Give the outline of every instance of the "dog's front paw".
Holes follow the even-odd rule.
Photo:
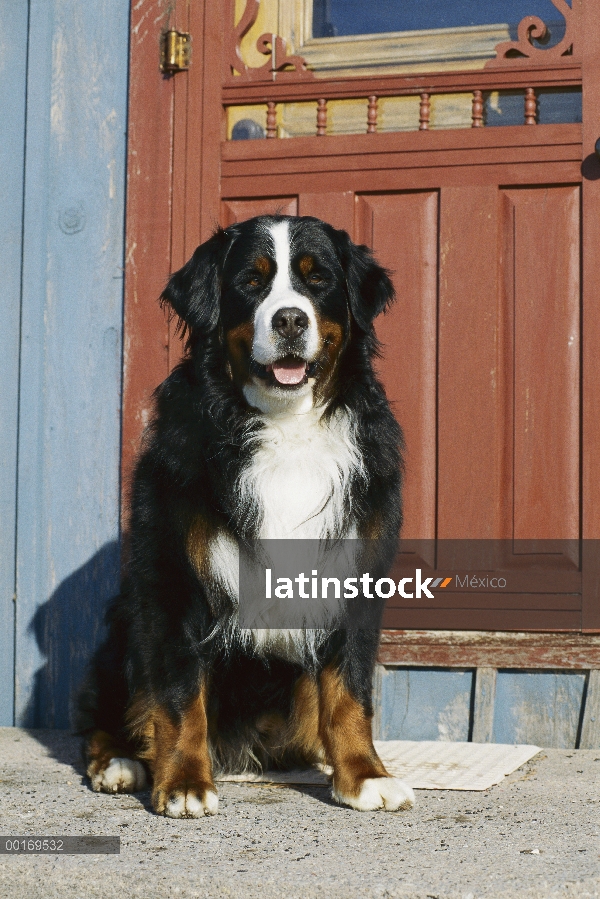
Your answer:
[[[390,811],[411,809],[415,803],[415,797],[412,788],[397,778],[382,776],[363,780],[356,795],[345,794],[336,789],[334,783],[333,796],[336,801],[360,811],[369,811],[383,809]]]
[[[146,785],[146,775],[145,770],[141,762],[128,758],[115,758],[111,758],[107,766],[97,771],[90,770],[89,773],[93,790],[97,792],[119,793],[123,792],[130,793],[143,790]]]
[[[215,815],[218,810],[218,796],[214,786],[180,784],[169,788],[159,787],[153,792],[153,804],[156,812],[172,818],[198,818],[208,815]]]

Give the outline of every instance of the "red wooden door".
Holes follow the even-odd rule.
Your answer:
[[[189,71],[159,82],[133,12],[133,25],[124,434],[125,476],[149,406],[150,389],[160,382],[179,351],[154,303],[170,270],[178,268],[218,222],[225,225],[269,210],[322,217],[373,248],[379,260],[393,271],[399,302],[377,325],[385,350],[379,370],[408,441],[405,539],[423,541],[499,539],[513,541],[600,539],[600,440],[597,429],[600,381],[596,356],[600,327],[595,295],[600,279],[595,223],[600,213],[600,166],[593,149],[600,132],[600,23],[591,0],[574,0],[562,55],[552,49],[492,62],[482,71],[334,78],[308,77],[297,62],[274,71],[268,57],[263,71],[245,69],[237,61],[232,4],[196,2],[177,6],[178,21],[160,18],[163,4],[155,0],[157,23],[193,32],[194,60]],[[582,575],[580,552],[561,545],[537,586],[504,594],[449,592],[426,607],[397,606],[388,610],[388,627],[582,631],[600,629],[600,605],[594,577]],[[537,124],[536,98],[551,89],[582,90],[582,123]],[[468,92],[472,97],[472,128],[437,130],[428,127],[433,97]],[[482,128],[482,105],[488,91],[517,90],[523,97],[523,125]],[[402,96],[420,98],[414,132],[378,133],[377,99]],[[266,140],[227,141],[227,108],[267,104]],[[327,136],[327,103],[352,98],[365,100],[365,134]],[[279,105],[314,102],[315,136],[276,139]],[[540,562],[540,544],[517,543],[513,550]],[[277,45],[276,67],[282,65],[282,47]],[[248,0],[248,21],[257,0]]]

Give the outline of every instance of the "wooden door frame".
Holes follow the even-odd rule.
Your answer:
[[[174,9],[171,0],[154,0],[140,7],[132,4],[131,23],[126,232],[122,454],[122,521],[127,529],[129,484],[142,433],[151,415],[153,390],[166,376],[181,352],[166,314],[159,308],[158,299],[170,274],[181,266],[200,242],[208,238],[219,220],[220,146],[225,129],[220,96],[223,31],[220,4],[206,0],[179,0]],[[160,36],[168,27],[190,32],[193,37],[193,61],[188,71],[166,76],[159,69]]]
[[[219,221],[222,174],[233,183],[239,158],[254,153],[253,142],[224,149],[226,171],[222,172],[222,142],[225,138],[222,75],[225,34],[222,10],[228,8],[228,1],[179,0],[174,13],[168,0],[151,0],[150,4],[132,11],[131,28],[126,241],[122,480],[124,485],[123,519],[126,524],[128,485],[141,434],[151,412],[151,391],[165,377],[180,352],[168,321],[156,302],[170,273],[182,265],[198,244],[207,238]],[[558,177],[564,178],[568,167],[571,180],[581,181],[583,198],[582,299],[582,537],[600,539],[600,368],[597,351],[600,340],[600,321],[595,296],[600,280],[600,257],[595,253],[597,212],[600,207],[600,164],[593,149],[600,134],[600,95],[591,87],[600,83],[600,32],[593,0],[581,0],[582,48],[580,63],[583,74],[583,125],[581,131],[581,157],[570,147],[566,155],[549,153]],[[568,641],[576,667],[597,667],[600,659],[597,639],[585,636],[600,633],[600,606],[588,598],[599,593],[600,571],[589,574],[589,587],[584,591],[583,634],[569,633]],[[160,35],[169,26],[192,32],[193,60],[189,71],[170,76],[161,75],[158,65]],[[412,642],[396,630],[383,639],[396,661],[430,655],[432,665],[443,656],[431,648],[440,643],[441,632],[412,632]],[[395,167],[396,189],[418,186],[417,156],[425,153],[417,135],[400,135],[403,161],[414,160],[414,172]],[[514,634],[498,635],[504,646],[514,648],[501,656],[522,668],[539,656],[539,642],[531,638],[531,653],[526,652],[527,641]],[[428,166],[453,148],[452,131],[429,135]],[[269,141],[268,155],[285,180],[285,148],[280,141]],[[335,138],[337,150],[356,152],[369,137]],[[308,156],[330,151],[318,138],[298,138]],[[507,140],[481,132],[471,134],[475,145],[499,143],[499,158]],[[463,644],[481,645],[482,634],[465,632]],[[252,101],[258,102],[266,90],[251,83]],[[377,139],[392,145],[399,136],[379,135]],[[285,97],[285,85],[273,85],[277,97]],[[565,653],[559,652],[555,660],[566,666]],[[561,137],[563,126],[556,126],[555,139]],[[336,95],[343,96],[344,86],[339,84]],[[554,635],[549,634],[546,643],[551,646]],[[409,641],[414,649],[402,651]]]

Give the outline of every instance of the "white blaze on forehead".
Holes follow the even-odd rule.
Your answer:
[[[274,247],[276,271],[269,294],[258,307],[255,314],[253,353],[255,359],[262,364],[269,364],[280,357],[277,347],[280,337],[272,328],[273,315],[281,308],[298,308],[308,316],[309,325],[303,336],[304,340],[303,355],[311,361],[317,353],[319,338],[315,310],[310,300],[295,290],[291,280],[291,245],[288,221],[273,223],[268,228]]]
[[[293,290],[290,279],[290,245],[289,224],[286,220],[275,224],[269,227],[269,231],[273,241],[275,252],[276,272],[272,287],[272,294],[278,291],[283,292],[287,290]]]

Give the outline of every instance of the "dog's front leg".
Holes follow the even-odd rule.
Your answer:
[[[152,713],[153,734],[146,758],[153,775],[152,803],[155,811],[173,818],[193,818],[216,814],[218,807],[218,798],[213,778],[207,740],[208,734],[206,706],[206,689],[203,685],[198,695],[178,719],[163,708],[155,708]]]
[[[368,811],[383,808],[390,811],[411,808],[414,804],[414,794],[410,786],[388,775],[373,746],[371,731],[371,717],[360,700],[354,696],[346,684],[342,672],[332,665],[325,668],[320,677],[319,732],[324,745],[327,762],[333,767],[333,797],[340,803],[362,811]]]

